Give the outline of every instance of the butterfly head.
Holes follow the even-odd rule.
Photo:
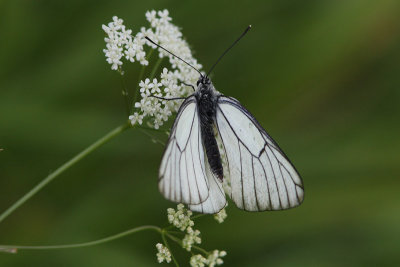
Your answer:
[[[205,86],[209,86],[211,85],[211,81],[209,77],[205,75],[204,75],[200,76],[200,77],[197,82],[197,86],[199,87],[201,85]]]
[[[197,82],[197,88],[196,92],[201,95],[214,95],[218,93],[215,88],[209,77],[205,75],[201,75]]]

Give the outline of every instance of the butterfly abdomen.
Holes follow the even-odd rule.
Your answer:
[[[214,133],[215,118],[216,110],[216,98],[214,93],[209,87],[205,86],[204,90],[199,90],[197,94],[195,94],[196,97],[199,116],[201,129],[201,135],[204,147],[205,147],[207,158],[212,172],[222,181],[223,179],[223,169],[222,165],[221,158],[218,146]]]
[[[214,134],[212,126],[207,126],[201,128],[202,139],[204,144],[209,164],[212,171],[222,182],[223,179],[223,169],[220,155],[217,143]]]

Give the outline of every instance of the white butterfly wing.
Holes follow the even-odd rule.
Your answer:
[[[280,210],[294,207],[300,205],[304,197],[304,191],[302,181],[297,171],[282,151],[275,142],[266,132],[249,112],[235,99],[223,96],[219,96],[216,117],[217,128],[226,154],[229,172],[231,198],[239,208],[249,211]]]
[[[209,196],[209,184],[206,172],[205,158],[200,131],[200,126],[195,97],[188,97],[182,104],[179,110],[176,118],[164,153],[162,159],[159,171],[159,189],[166,199],[179,203],[190,204],[199,204],[205,201]]]
[[[210,166],[207,159],[205,160],[206,170],[209,186],[209,195],[207,199],[203,202],[199,204],[193,205],[189,205],[190,210],[202,213],[211,214],[219,213],[218,212],[225,207],[226,203],[226,199],[224,190],[221,183],[216,176],[212,174]]]

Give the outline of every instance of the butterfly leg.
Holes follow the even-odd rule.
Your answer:
[[[193,90],[194,91],[195,91],[195,87],[193,85],[185,83],[186,82],[181,82],[183,85],[191,87]]]

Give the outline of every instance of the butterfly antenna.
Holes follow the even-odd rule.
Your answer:
[[[156,43],[148,37],[146,35],[145,39],[146,39],[153,44],[167,52],[173,56],[179,59],[195,70],[199,73],[201,77],[203,77],[202,73],[197,69],[186,61],[181,58],[178,56],[169,51]]]
[[[249,25],[236,41],[233,42],[231,46],[227,49],[225,51],[217,60],[211,68],[207,74],[208,77],[209,75],[214,68],[219,62],[228,51],[238,43],[240,39],[242,39],[247,32],[251,29],[251,25]]]

